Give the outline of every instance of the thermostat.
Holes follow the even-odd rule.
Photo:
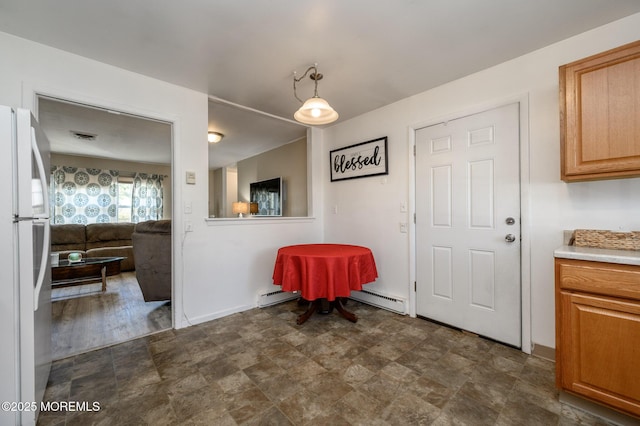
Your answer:
[[[196,175],[194,171],[187,171],[186,174],[186,184],[195,184],[196,182]]]

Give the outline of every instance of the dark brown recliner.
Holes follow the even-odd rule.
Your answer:
[[[142,222],[136,224],[132,237],[133,250],[134,254],[136,277],[146,302],[171,300],[172,292],[172,271],[171,220],[159,220]]]

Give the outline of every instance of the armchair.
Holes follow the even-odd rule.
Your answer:
[[[146,302],[155,301],[171,300],[172,290],[172,256],[171,233],[171,220],[159,220],[142,222],[136,224],[132,237],[132,241],[135,263],[136,277]]]

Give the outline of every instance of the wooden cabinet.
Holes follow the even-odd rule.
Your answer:
[[[565,182],[640,176],[640,41],[623,46],[560,67],[561,177]]]
[[[622,265],[579,260],[555,259],[556,285],[556,384],[558,388],[579,395],[629,414],[640,417],[640,266]]]

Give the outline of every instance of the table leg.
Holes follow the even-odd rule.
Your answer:
[[[313,301],[310,301],[307,310],[302,314],[298,316],[296,323],[300,325],[307,321],[313,314],[316,310],[318,306],[319,300],[317,299]]]
[[[101,269],[102,288],[102,292],[105,292],[106,290],[106,265],[103,265]]]
[[[342,302],[343,298],[336,298],[335,303],[335,307],[338,312],[345,318],[351,322],[356,323],[357,321],[357,316],[354,314],[350,312],[345,309]],[[346,302],[346,297],[345,299],[345,304]]]

